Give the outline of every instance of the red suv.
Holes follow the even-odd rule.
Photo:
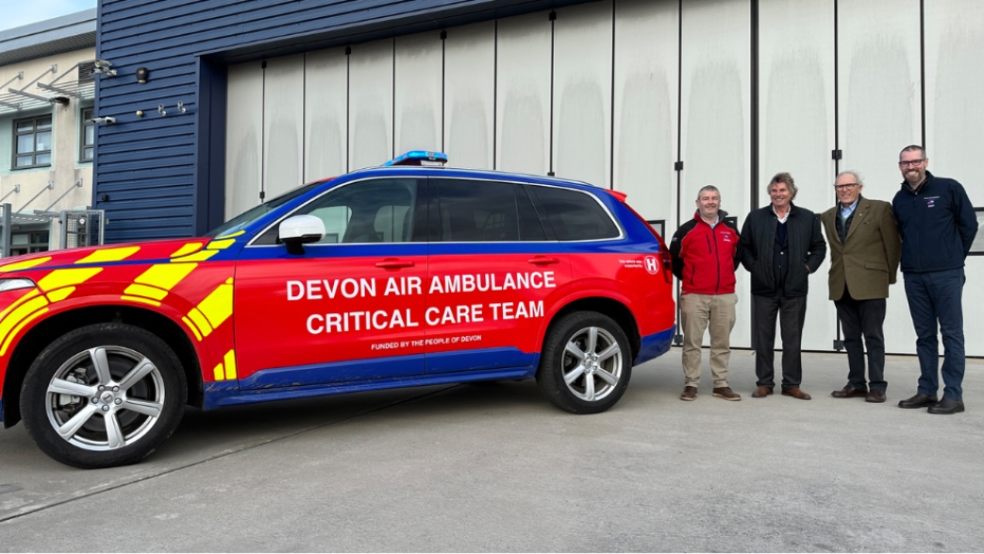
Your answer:
[[[257,402],[390,388],[488,380],[534,378],[552,403],[573,413],[601,412],[615,404],[628,386],[632,367],[666,352],[675,329],[669,256],[660,236],[625,203],[624,195],[582,183],[527,175],[418,166],[393,166],[362,170],[304,186],[236,217],[206,237],[49,252],[4,260],[0,273],[0,417],[6,427],[22,419],[40,448],[60,462],[87,468],[133,463],[145,457],[174,431],[187,404],[207,409]]]

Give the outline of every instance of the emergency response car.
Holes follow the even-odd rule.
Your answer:
[[[413,152],[387,165],[308,184],[249,210],[205,237],[39,253],[0,261],[0,417],[7,428],[22,420],[42,451],[65,464],[89,468],[133,463],[148,455],[175,430],[187,404],[209,409],[266,401],[389,388],[489,380],[535,378],[550,402],[573,413],[601,412],[615,404],[628,386],[632,367],[668,350],[674,330],[670,259],[660,236],[626,204],[624,194],[581,183],[539,176],[412,165],[447,158],[435,153]]]

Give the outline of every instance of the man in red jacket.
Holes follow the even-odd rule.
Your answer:
[[[728,366],[730,355],[730,335],[736,320],[735,271],[740,263],[738,230],[735,224],[726,220],[727,213],[720,209],[720,192],[714,185],[706,185],[699,190],[696,202],[697,209],[693,219],[683,224],[673,236],[670,247],[673,271],[682,284],[681,307],[681,320],[684,337],[682,359],[686,386],[680,398],[685,401],[693,401],[697,395],[701,371],[701,349],[705,330],[710,331],[710,364],[713,380],[713,396],[736,402],[742,398],[729,387],[727,380]]]

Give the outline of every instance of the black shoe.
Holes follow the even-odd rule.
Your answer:
[[[933,405],[928,408],[928,413],[937,414],[952,414],[964,412],[964,405],[962,401],[954,400],[944,397],[943,400]]]
[[[900,408],[909,409],[921,408],[935,405],[938,401],[935,395],[930,396],[918,392],[917,394],[907,399],[899,401],[898,405]]]

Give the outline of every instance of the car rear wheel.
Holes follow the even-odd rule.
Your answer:
[[[148,455],[174,431],[182,416],[187,393],[185,378],[178,357],[161,339],[141,328],[119,323],[104,323],[83,327],[68,333],[47,346],[29,368],[21,395],[23,418],[29,433],[42,450],[58,461],[81,468],[97,468],[135,463]]]
[[[620,326],[608,316],[594,312],[576,312],[566,316],[554,325],[545,341],[537,377],[538,386],[551,402],[562,409],[574,413],[595,413],[605,411],[616,403],[627,388],[631,373],[631,351],[626,335]]]

